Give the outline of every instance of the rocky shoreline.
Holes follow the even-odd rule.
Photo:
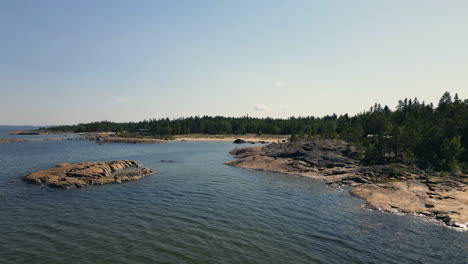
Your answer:
[[[463,230],[468,229],[468,176],[464,175],[456,178],[450,177],[441,177],[435,173],[430,174],[413,167],[399,164],[371,166],[364,166],[359,163],[360,151],[341,140],[319,139],[307,142],[272,144],[265,146],[233,149],[232,153],[237,159],[225,164],[232,166],[269,171],[315,178],[323,180],[332,185],[349,185],[355,187],[350,190],[351,194],[366,201],[367,206],[379,210],[394,213],[407,213],[427,216],[441,221],[448,226]]]
[[[164,143],[169,141],[167,140],[151,138],[128,138],[124,137],[108,136],[103,136],[95,135],[97,136],[93,136],[78,138],[76,139],[83,140],[91,140],[101,144],[104,143],[129,143],[133,144],[142,143]]]
[[[32,130],[30,131],[21,130],[19,131],[11,131],[9,135],[57,135],[62,134],[67,135],[71,134],[82,135],[88,135],[83,137],[63,138],[39,138],[17,139],[0,139],[0,143],[14,142],[35,141],[60,140],[90,140],[100,144],[105,143],[128,143],[132,144],[143,143],[164,143],[176,141],[202,141],[231,142],[239,144],[249,143],[250,144],[264,144],[276,142],[285,142],[286,136],[273,136],[243,135],[240,139],[238,135],[211,135],[201,134],[179,135],[174,135],[172,139],[161,139],[148,136],[134,137],[122,137],[116,136],[116,134],[112,132],[69,133],[61,132],[53,132]]]
[[[62,163],[57,165],[57,167],[39,171],[27,175],[23,178],[28,182],[38,184],[45,186],[57,187],[69,189],[74,188],[83,187],[91,185],[98,185],[110,183],[121,183],[127,181],[135,180],[157,173],[156,171],[146,168],[139,169],[140,165],[135,161],[129,160],[118,160],[120,161],[98,162],[86,162],[70,164],[68,163]]]

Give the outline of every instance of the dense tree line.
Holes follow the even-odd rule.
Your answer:
[[[453,98],[447,91],[441,98],[437,106],[420,102],[417,98],[400,100],[395,110],[391,110],[388,106],[374,105],[369,110],[350,117],[346,114],[338,116],[334,114],[319,118],[313,117],[293,117],[284,119],[241,117],[237,118],[217,116],[213,117],[209,116],[181,118],[177,119],[152,119],[139,122],[117,123],[106,121],[68,126],[51,127],[50,130],[73,132],[100,132],[107,131],[118,132],[141,133],[154,136],[201,133],[208,134],[244,134],[248,133],[263,134],[291,134],[293,140],[299,140],[317,136],[328,138],[339,138],[353,143],[364,148],[365,152],[364,162],[368,164],[382,164],[392,162],[400,162],[418,165],[423,168],[432,168],[457,174],[461,170],[468,172],[468,145],[468,100],[460,100],[456,94]]]

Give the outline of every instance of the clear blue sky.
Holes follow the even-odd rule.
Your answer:
[[[394,107],[401,98],[416,97],[427,102],[437,102],[444,91],[458,92],[461,98],[468,98],[468,1],[393,0],[389,1],[311,1],[255,1],[179,0],[163,1],[96,1],[0,0],[0,124],[54,125],[104,120],[119,121],[137,121],[150,118],[208,115],[278,117],[354,113],[367,109],[376,101]]]

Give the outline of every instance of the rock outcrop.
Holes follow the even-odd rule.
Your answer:
[[[257,142],[251,141],[247,141],[243,139],[237,139],[233,141],[233,143],[238,144],[243,144],[245,143],[254,144]],[[260,141],[257,143],[265,143],[265,141]]]
[[[22,142],[27,140],[21,139],[0,139],[0,143],[16,142]]]
[[[98,162],[85,162],[72,164],[66,163],[59,164],[54,168],[38,171],[27,175],[23,178],[28,182],[55,187],[68,188],[84,187],[90,185],[97,185],[109,183],[120,183],[127,181],[139,179],[158,172],[147,168],[137,169],[141,166],[136,161],[128,160],[118,160],[120,161]]]
[[[337,140],[315,140],[310,142],[298,143],[272,144],[265,146],[249,148],[237,148],[230,152],[236,156],[237,160],[226,163],[228,165],[247,168],[272,171],[289,174],[318,178],[333,182],[355,177],[359,170],[359,161],[355,159],[360,155],[356,149],[343,141]]]
[[[468,228],[468,190],[466,185],[458,181],[446,179],[441,179],[437,181],[434,176],[431,180],[411,180],[371,184],[369,183],[358,186],[350,191],[351,194],[356,196],[365,200],[370,207],[376,209],[388,212],[399,212],[417,214],[433,217],[442,221],[449,226],[460,228]]]
[[[237,148],[230,152],[238,159],[225,164],[229,165],[246,168],[263,170],[310,177],[324,180],[330,185],[350,185],[356,187],[349,192],[355,196],[364,199],[369,207],[383,211],[408,213],[429,216],[437,219],[452,227],[468,229],[468,179],[466,175],[455,178],[439,177],[435,174],[431,175],[414,167],[399,164],[387,165],[364,166],[358,161],[362,153],[342,140],[317,139],[309,142],[276,144],[271,144],[267,146],[244,148]]]

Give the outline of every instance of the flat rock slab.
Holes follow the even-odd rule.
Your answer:
[[[432,217],[442,221],[449,226],[460,228],[467,229],[468,225],[468,188],[464,186],[453,187],[439,184],[429,187],[424,183],[414,180],[395,182],[380,184],[364,184],[353,189],[349,193],[363,199],[373,208],[389,212],[399,212],[420,214]]]
[[[265,146],[245,148],[236,148],[230,152],[238,159],[225,164],[232,166],[269,171],[315,178],[324,180],[330,183],[341,181],[345,179],[358,177],[359,161],[352,157],[360,155],[356,150],[345,142],[340,140],[321,139],[307,142],[272,144]]]
[[[59,164],[54,168],[38,171],[27,175],[23,178],[29,182],[53,187],[70,188],[84,187],[90,185],[97,185],[109,183],[121,183],[125,181],[136,180],[158,172],[147,168],[139,169],[140,165],[135,161],[129,160],[118,160],[120,161],[98,162],[86,162],[70,164],[68,163],[63,163]]]
[[[27,140],[21,139],[0,139],[0,143],[15,142],[22,142]]]

